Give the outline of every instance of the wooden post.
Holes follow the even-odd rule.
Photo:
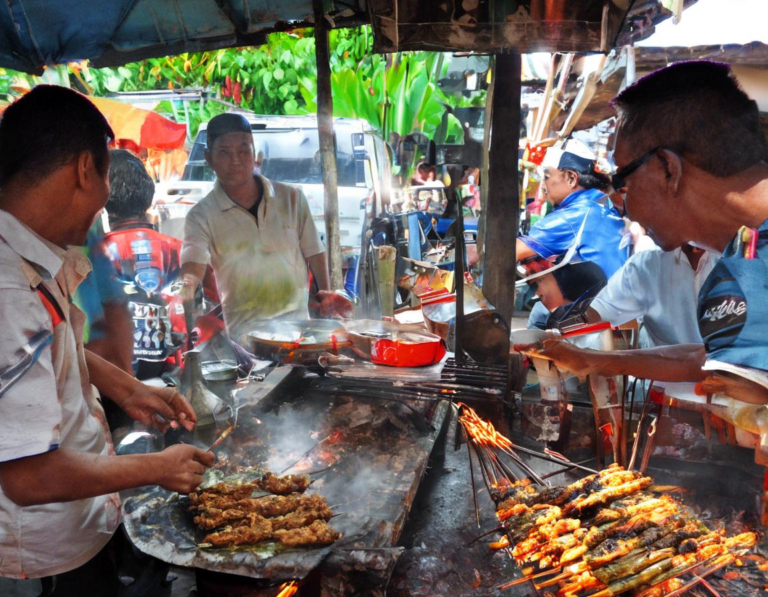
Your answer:
[[[485,109],[484,110],[484,123],[483,146],[480,179],[481,184],[480,188],[481,192],[481,210],[478,223],[477,246],[479,263],[484,264],[485,250],[486,227],[489,184],[488,179],[489,165],[489,152],[493,99],[493,93],[496,77],[494,56],[490,56],[489,69],[491,76],[491,81],[487,92]]]
[[[520,122],[521,90],[521,58],[519,54],[498,54],[495,61],[491,133],[492,141],[490,148],[488,183],[488,200],[486,208],[485,249],[483,292],[509,325],[514,309],[516,258],[515,246],[518,226],[520,205],[518,171],[518,153]]]
[[[324,217],[326,233],[326,249],[329,267],[331,290],[343,288],[338,199],[338,183],[333,121],[333,106],[328,35],[329,27],[324,15],[323,0],[313,0],[315,27],[317,78],[317,118],[325,200],[324,205]]]

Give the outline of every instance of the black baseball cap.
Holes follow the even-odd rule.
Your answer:
[[[252,133],[251,126],[247,119],[240,114],[232,113],[224,113],[216,116],[209,121],[207,128],[207,135],[206,146],[209,151],[211,149],[216,139],[222,135],[233,132],[237,132]]]

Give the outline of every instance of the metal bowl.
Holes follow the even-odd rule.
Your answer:
[[[222,360],[218,361],[206,361],[201,363],[201,367],[203,378],[207,381],[230,381],[236,379],[238,375],[238,365],[236,361],[230,360]]]

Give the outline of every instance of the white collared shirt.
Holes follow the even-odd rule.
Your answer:
[[[24,347],[33,335],[43,330],[53,331],[53,343],[15,384],[0,397],[0,462],[42,454],[58,448],[98,455],[113,454],[104,415],[90,385],[82,346],[83,313],[71,303],[71,295],[91,270],[89,262],[76,247],[66,251],[44,240],[7,212],[0,210],[0,374],[17,363],[25,354]],[[79,567],[98,553],[109,540],[120,522],[120,502],[116,494],[68,502],[22,507],[15,504],[0,490],[0,575],[15,578],[35,578],[57,574]],[[35,289],[42,282],[48,289],[64,316],[64,321],[56,325]]]
[[[591,304],[604,320],[616,326],[642,317],[641,348],[690,343],[702,343],[697,320],[698,291],[717,261],[718,256],[707,251],[701,255],[697,269],[693,269],[686,255],[679,248],[668,252],[657,249],[643,251],[632,256],[621,269],[613,275]]]
[[[252,214],[232,200],[217,181],[212,191],[190,210],[186,218],[184,241],[181,256],[181,263],[212,264],[221,297],[225,321],[232,339],[238,340],[249,331],[249,323],[282,316],[298,319],[308,319],[308,271],[306,259],[325,251],[312,218],[306,198],[300,189],[283,183],[272,182],[260,176],[265,195],[258,208],[258,224]]]

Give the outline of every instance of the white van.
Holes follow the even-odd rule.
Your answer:
[[[324,196],[317,124],[315,116],[259,116],[243,113],[252,126],[256,154],[262,153],[261,173],[269,179],[293,184],[301,188],[306,196],[319,232],[325,242]],[[339,118],[333,120],[337,155],[340,241],[346,255],[359,253],[363,211],[360,206],[374,189],[381,198],[380,180],[391,176],[385,143],[372,130],[366,120]],[[204,157],[207,135],[207,124],[202,124],[198,133],[180,181],[157,186],[155,201],[162,232],[181,238],[183,234],[183,219],[190,208],[211,190],[216,176],[206,163]]]

